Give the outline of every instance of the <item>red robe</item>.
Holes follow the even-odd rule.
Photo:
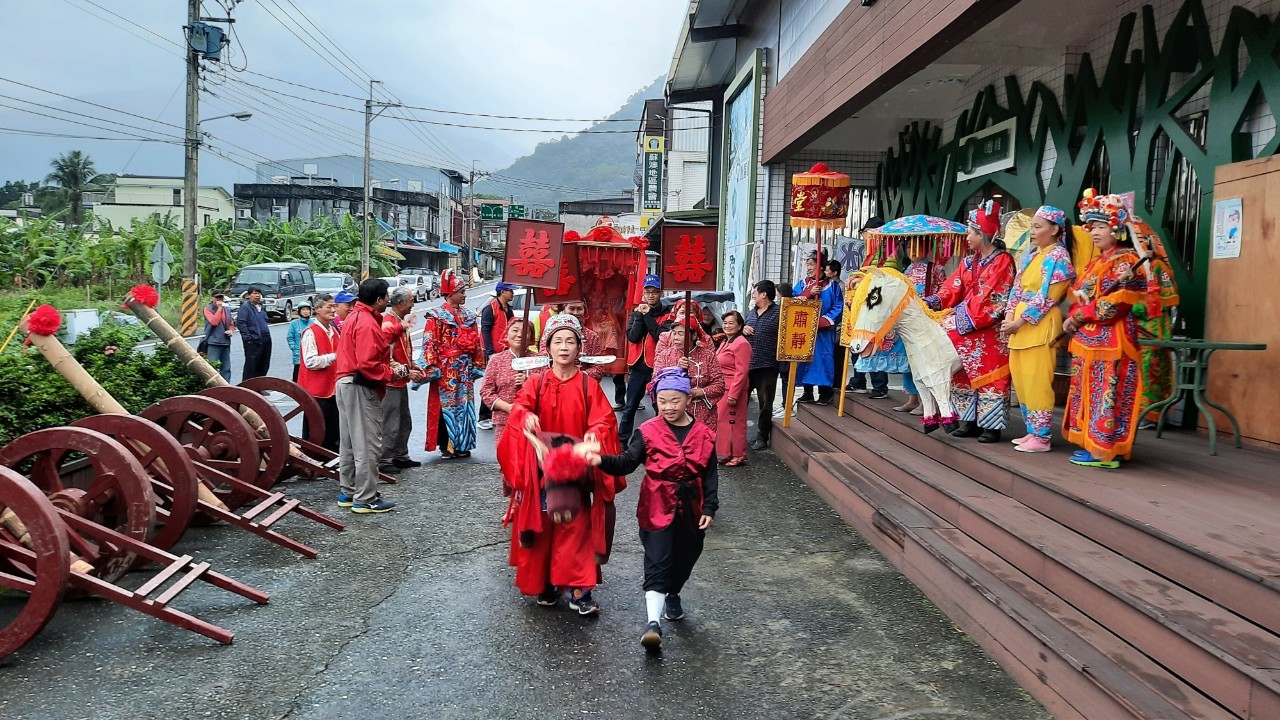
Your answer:
[[[956,373],[952,383],[957,387],[976,390],[989,386],[992,391],[999,393],[1007,392],[1010,382],[1009,352],[1007,340],[999,331],[1016,272],[1015,262],[1009,252],[997,250],[980,261],[970,254],[962,260],[959,266],[939,289],[936,295],[925,298],[925,302],[935,309],[955,308],[955,312],[947,317],[943,324],[956,349],[962,363],[962,370]]]
[[[594,471],[590,508],[568,523],[554,524],[540,505],[543,483],[534,448],[522,430],[530,413],[537,414],[542,431],[584,437],[590,432],[599,437],[604,455],[621,453],[613,407],[598,382],[576,371],[568,380],[561,380],[549,370],[525,383],[516,397],[507,428],[497,447],[497,456],[506,482],[513,491],[507,518],[512,524],[512,541],[509,562],[516,567],[516,585],[523,594],[536,595],[554,587],[590,589],[600,580],[599,566],[607,562],[612,542],[615,493],[625,488],[627,480]]]

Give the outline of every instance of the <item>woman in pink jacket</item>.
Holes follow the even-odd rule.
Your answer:
[[[717,359],[721,367],[726,390],[718,409],[717,452],[720,462],[729,467],[745,464],[747,447],[747,404],[750,387],[748,377],[752,352],[750,342],[741,334],[745,323],[741,314],[735,310],[724,313],[721,318],[725,339],[717,351]]]

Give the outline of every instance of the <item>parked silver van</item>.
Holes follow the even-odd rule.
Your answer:
[[[316,292],[313,273],[309,267],[300,263],[273,262],[257,264],[244,267],[237,274],[226,299],[226,305],[234,314],[251,286],[259,288],[263,295],[263,307],[269,315],[276,315],[286,320],[291,318],[296,307],[304,303],[312,305]]]

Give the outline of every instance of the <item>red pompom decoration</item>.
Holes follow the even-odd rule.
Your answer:
[[[580,482],[587,473],[588,467],[584,459],[574,453],[572,444],[566,444],[554,448],[547,452],[543,459],[543,472],[545,480],[552,484],[568,484]]]
[[[49,336],[54,335],[61,326],[62,318],[60,314],[53,306],[45,304],[38,307],[27,318],[27,329],[30,334]]]
[[[133,300],[149,308],[154,308],[158,305],[159,299],[159,295],[154,287],[147,285],[137,285],[132,288],[129,293]]]
[[[564,233],[563,238],[563,242],[579,242],[582,238],[581,234],[573,230],[569,230]]]

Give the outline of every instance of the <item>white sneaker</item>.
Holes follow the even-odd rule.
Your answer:
[[[495,427],[491,420],[482,420],[477,423],[477,428],[481,430],[491,430]]]

